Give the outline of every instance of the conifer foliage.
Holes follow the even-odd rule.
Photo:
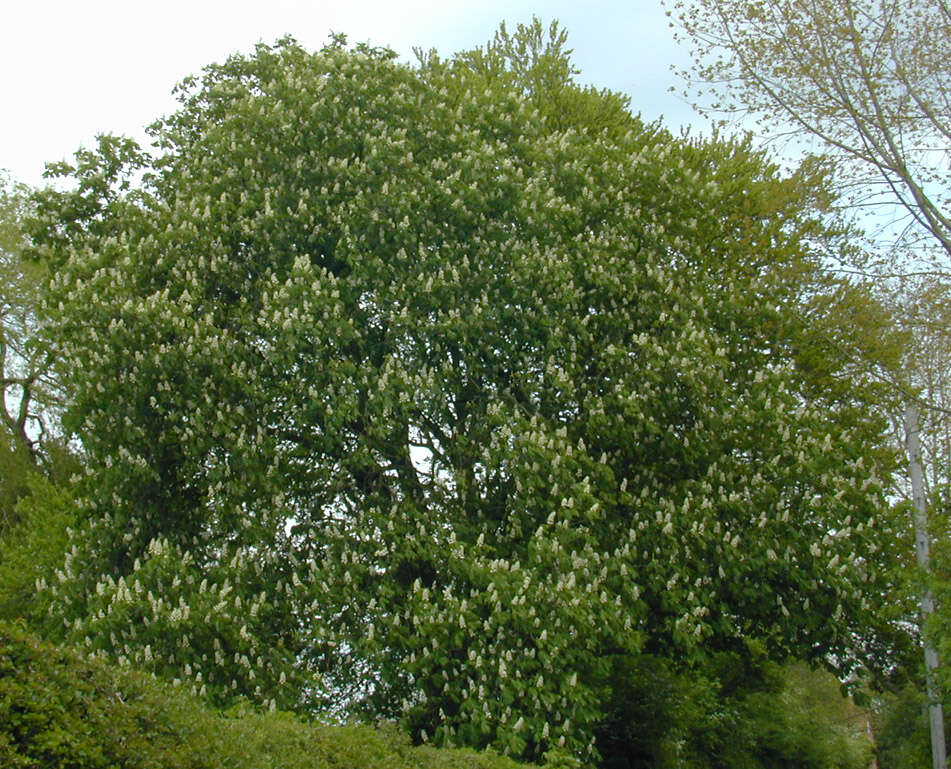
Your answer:
[[[801,361],[799,309],[822,291],[808,245],[820,233],[803,176],[783,177],[743,141],[679,139],[630,115],[624,98],[575,85],[562,33],[536,24],[446,61],[427,54],[416,67],[398,63],[392,52],[335,41],[313,54],[288,39],[211,67],[181,86],[179,110],[153,125],[154,154],[112,136],[59,170],[75,182],[67,191],[42,193],[32,237],[53,275],[46,311],[58,324],[57,352],[73,396],[66,422],[83,440],[90,468],[82,487],[82,517],[65,567],[41,586],[56,631],[105,655],[123,658],[224,701],[238,693],[271,705],[314,707],[345,701],[379,716],[403,717],[418,739],[498,749],[529,760],[559,754],[591,759],[618,662],[647,652],[689,662],[759,637],[774,654],[847,656],[864,616],[886,501],[879,479],[891,470],[879,423],[867,416],[855,392],[817,386],[835,364],[815,351]]]

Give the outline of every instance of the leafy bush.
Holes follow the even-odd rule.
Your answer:
[[[27,480],[35,468],[26,452],[18,449],[14,443],[5,437],[0,440],[0,537],[17,521],[15,509],[18,500],[28,492]]]
[[[33,625],[38,625],[48,618],[43,611],[44,604],[39,600],[37,584],[62,564],[69,545],[69,528],[75,524],[75,503],[68,488],[54,483],[35,471],[24,479],[24,490],[14,508],[10,525],[0,533],[0,620],[25,619]],[[58,616],[55,622],[62,622]]]
[[[749,698],[746,704],[747,715],[756,727],[756,751],[763,767],[813,767],[817,769],[863,769],[870,764],[872,746],[865,733],[865,714],[841,695],[839,682],[827,672],[814,670],[803,664],[793,664],[779,671],[781,687],[778,692],[765,692]]]
[[[367,769],[515,769],[517,764],[496,754],[413,746],[394,729],[362,726],[331,727],[307,724],[284,712],[259,712],[248,706],[222,714],[205,708],[195,697],[144,674],[113,667],[39,640],[14,625],[0,622],[0,765],[12,769],[211,769],[320,769],[327,767],[359,767]]]
[[[732,653],[716,653],[707,665],[694,670],[679,670],[663,657],[648,655],[616,662],[615,677],[625,685],[615,687],[612,699],[604,708],[612,714],[596,731],[603,769],[775,769],[794,766],[798,769],[864,769],[870,762],[871,745],[864,733],[863,713],[841,695],[837,680],[827,672],[812,670],[802,663],[781,666],[765,658],[759,645],[750,643],[749,656]]]
[[[876,743],[876,756],[881,769],[930,769],[932,762],[927,701],[921,684],[911,683],[899,692],[880,699],[876,708],[874,724]],[[945,728],[946,733],[951,732],[951,720],[946,709]]]

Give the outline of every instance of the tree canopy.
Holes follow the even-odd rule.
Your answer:
[[[646,653],[694,665],[719,652],[744,655],[752,638],[776,657],[853,660],[875,596],[875,553],[890,540],[884,485],[894,461],[862,383],[846,379],[837,358],[807,345],[802,311],[831,295],[809,246],[826,231],[815,211],[809,169],[785,177],[744,140],[677,138],[630,115],[626,98],[576,86],[561,33],[535,23],[478,51],[408,67],[388,51],[336,41],[314,54],[287,39],[210,67],[181,85],[179,110],[153,125],[154,152],[112,136],[57,169],[72,185],[37,194],[32,253],[52,268],[44,311],[56,325],[55,346],[72,397],[64,422],[82,440],[88,465],[73,543],[62,568],[41,586],[52,632],[172,678],[223,702],[239,694],[274,706],[349,706],[407,721],[417,739],[498,749],[529,760],[563,751],[586,760],[599,751],[593,736],[616,687]]]

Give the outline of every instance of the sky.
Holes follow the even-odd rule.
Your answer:
[[[10,0],[0,15],[0,167],[18,181],[40,185],[45,162],[70,158],[78,147],[91,145],[97,133],[117,133],[144,140],[144,127],[176,106],[170,91],[178,81],[208,64],[289,34],[309,49],[320,49],[332,31],[345,33],[351,41],[388,46],[409,61],[414,45],[446,55],[486,43],[503,19],[511,29],[537,15],[546,24],[556,19],[567,29],[580,82],[623,92],[632,98],[632,110],[648,120],[660,118],[673,130],[690,123],[702,125],[689,106],[667,90],[679,83],[669,66],[687,64],[687,52],[675,43],[659,0],[468,0],[348,0],[166,0],[157,3],[138,0]]]

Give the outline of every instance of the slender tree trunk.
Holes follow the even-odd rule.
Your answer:
[[[866,712],[866,731],[868,738],[873,750],[869,769],[879,769],[879,763],[877,759],[877,747],[876,738],[872,724],[871,713]]]
[[[925,573],[929,569],[930,557],[930,548],[919,437],[920,413],[917,404],[909,403],[906,408],[905,420],[906,445],[912,487],[917,563]],[[935,670],[938,666],[937,652],[932,643],[925,638],[924,643],[927,687],[933,762],[933,769],[947,769],[947,765],[943,710],[935,679]],[[934,600],[930,589],[926,584],[921,596],[922,625],[934,611]]]

